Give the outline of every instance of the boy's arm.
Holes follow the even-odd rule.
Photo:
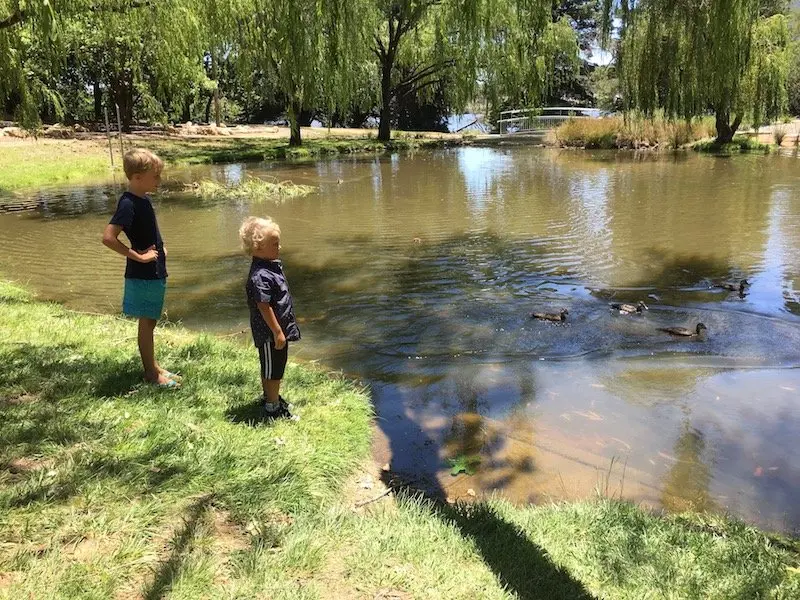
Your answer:
[[[262,316],[273,334],[276,349],[280,350],[286,345],[286,338],[270,305],[265,303],[257,302],[257,306]]]
[[[108,224],[104,231],[102,240],[103,244],[121,255],[138,262],[147,263],[158,260],[158,252],[153,245],[143,253],[140,254],[133,249],[129,248],[117,238],[122,231],[122,227],[118,225]]]

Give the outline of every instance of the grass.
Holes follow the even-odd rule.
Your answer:
[[[233,137],[185,138],[126,136],[125,147],[144,146],[154,151],[170,163],[184,165],[313,158],[344,154],[374,154],[437,147],[447,144],[463,143],[462,139],[429,138],[424,135],[396,132],[390,143],[380,142],[370,137],[349,138],[331,137],[306,139],[300,147],[290,147],[284,138],[239,138]],[[108,181],[115,175],[121,177],[119,147],[115,141],[114,150],[116,169],[111,169],[108,146],[96,140],[56,140],[42,139],[7,142],[0,146],[0,193],[25,192],[34,191],[43,186],[65,184],[84,184]]]
[[[252,177],[248,177],[236,184],[230,185],[225,185],[209,180],[203,180],[187,187],[204,200],[231,200],[244,199],[254,201],[281,201],[306,195],[316,190],[314,186],[295,184],[289,181],[266,180]]]
[[[135,350],[135,323],[115,317],[80,314],[34,300],[23,288],[0,282],[0,467],[0,551],[0,598],[242,598],[302,599],[323,598],[571,599],[590,598],[772,598],[778,600],[800,597],[798,541],[775,539],[736,521],[699,515],[657,516],[630,504],[602,498],[574,504],[514,506],[502,500],[450,505],[419,499],[410,489],[354,511],[347,486],[368,454],[371,416],[367,394],[352,384],[318,370],[290,363],[284,389],[302,417],[298,423],[261,424],[254,420],[257,358],[249,347],[167,325],[158,329],[157,344],[163,364],[186,375],[183,389],[172,393],[141,385]]]
[[[108,148],[92,142],[83,142],[76,140],[42,140],[38,142],[29,141],[14,143],[3,143],[0,147],[0,192],[13,192],[48,185],[100,182],[108,180],[114,172],[110,166]],[[121,168],[116,171],[121,174]]]
[[[732,142],[721,144],[714,140],[705,140],[695,143],[692,147],[695,151],[726,155],[741,153],[760,153],[767,154],[771,152],[772,148],[770,144],[761,143],[757,139],[742,135],[738,135],[734,137]]]
[[[405,151],[431,147],[438,147],[445,143],[456,143],[452,140],[432,139],[399,133],[387,144],[371,138],[325,138],[304,140],[300,147],[290,147],[285,139],[233,138],[220,138],[197,140],[158,139],[147,143],[148,147],[170,162],[178,164],[202,164],[311,158],[343,154],[358,154],[381,153],[389,151]]]
[[[553,135],[558,144],[565,147],[583,147],[591,149],[630,149],[667,147],[675,149],[680,148],[693,141],[701,139],[713,134],[713,123],[706,119],[688,122],[670,120],[658,115],[652,119],[633,114],[624,119],[620,117],[610,117],[598,119],[570,119],[556,129]]]

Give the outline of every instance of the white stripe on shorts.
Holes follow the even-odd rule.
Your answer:
[[[264,345],[265,355],[265,366],[264,379],[270,380],[272,373],[271,354],[271,349],[270,345],[267,341]]]

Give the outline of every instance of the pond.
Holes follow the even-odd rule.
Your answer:
[[[692,154],[646,154],[468,147],[403,156],[367,157],[279,165],[243,164],[168,170],[155,206],[169,253],[168,317],[197,330],[230,335],[248,328],[242,287],[249,261],[238,252],[237,228],[247,214],[271,215],[283,227],[282,252],[304,338],[292,347],[291,356],[357,378],[371,387],[377,415],[376,459],[451,499],[496,491],[520,503],[579,498],[600,494],[631,499],[653,507],[726,511],[766,528],[797,533],[800,526],[800,304],[800,165],[794,156],[711,157]],[[29,285],[41,295],[78,310],[119,312],[123,261],[100,244],[100,236],[121,188],[112,186],[41,190],[36,212],[0,214],[0,273]],[[180,190],[184,183],[203,178],[232,182],[251,174],[318,186],[315,194],[279,204],[204,201]],[[700,321],[709,328],[705,338],[672,338],[657,327],[694,326]],[[650,310],[628,317],[610,309],[609,302],[646,301]],[[569,309],[565,324],[530,319],[532,311]],[[714,281],[750,281],[746,295],[711,287]],[[475,474],[451,475],[451,463],[474,456]]]

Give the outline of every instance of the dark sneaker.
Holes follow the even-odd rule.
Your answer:
[[[285,410],[290,411],[294,410],[294,405],[287,403],[283,397],[279,395],[279,403],[281,407],[287,409]]]
[[[273,421],[279,419],[284,419],[296,421],[300,418],[291,413],[287,404],[281,403],[275,411],[268,411],[265,404],[262,407],[262,413],[265,421]]]

